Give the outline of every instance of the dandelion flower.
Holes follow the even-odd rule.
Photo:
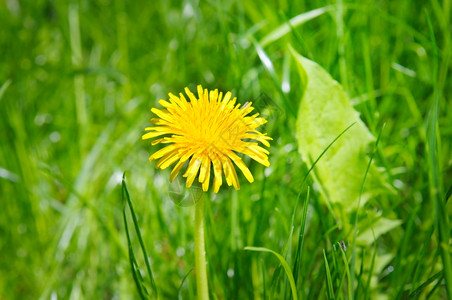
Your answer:
[[[162,100],[158,101],[165,109],[152,108],[151,111],[158,116],[150,121],[156,126],[146,128],[147,133],[143,135],[142,139],[160,138],[153,141],[152,146],[160,143],[169,145],[151,155],[149,161],[158,160],[156,168],[164,169],[176,163],[170,175],[171,183],[188,160],[188,166],[183,177],[186,177],[186,186],[190,188],[197,176],[204,191],[208,191],[211,172],[213,168],[213,189],[216,194],[222,184],[222,178],[223,172],[227,184],[238,190],[240,186],[234,164],[240,169],[249,182],[253,182],[254,178],[247,166],[237,154],[241,153],[246,155],[265,166],[269,166],[268,156],[269,152],[258,144],[259,142],[268,147],[271,138],[255,129],[267,122],[264,118],[258,117],[258,113],[248,116],[253,109],[251,101],[242,105],[236,103],[236,98],[231,99],[231,92],[224,94],[216,89],[209,91],[197,86],[198,98],[187,88],[185,89],[189,102],[181,92],[178,97],[169,92],[169,101]]]

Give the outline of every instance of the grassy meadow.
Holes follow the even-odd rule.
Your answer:
[[[148,155],[161,148],[141,139],[153,115],[151,107],[162,108],[158,101],[183,91],[187,85],[194,92],[197,85],[234,94],[242,105],[248,100],[269,122],[258,129],[272,137],[268,168],[244,157],[256,181],[251,184],[239,173],[240,191],[223,184],[218,194],[205,193],[205,233],[210,299],[452,299],[451,220],[452,167],[451,0],[277,1],[134,1],[112,0],[80,1],[29,1],[7,0],[0,2],[0,270],[0,299],[165,299],[196,299],[194,244],[193,198],[199,197],[199,186],[187,190],[182,173],[170,184],[170,168],[158,171]],[[347,112],[357,111],[362,121],[346,129],[353,122],[333,106],[326,115],[304,108],[321,93],[326,106],[335,89],[312,87],[316,82],[298,54],[320,65],[346,91],[341,101],[349,106]],[[353,132],[358,127],[369,132],[369,143],[361,143],[360,161],[337,155],[345,138],[356,144],[364,140]],[[135,215],[133,219],[123,191],[127,188]],[[143,258],[142,246],[146,251],[155,287]],[[329,120],[343,121],[344,127],[333,128]],[[334,166],[335,173],[325,180],[327,166]],[[334,129],[341,134],[324,135]],[[131,254],[137,261],[131,268]],[[135,231],[141,231],[142,243]]]

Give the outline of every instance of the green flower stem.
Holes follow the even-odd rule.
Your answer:
[[[205,246],[204,237],[204,223],[203,219],[204,215],[204,196],[201,196],[199,200],[196,202],[195,209],[195,255],[196,277],[197,288],[198,300],[209,300],[208,288],[208,284],[206,266]]]

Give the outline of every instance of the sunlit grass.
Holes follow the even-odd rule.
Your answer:
[[[293,272],[299,299],[376,299],[380,296],[390,299],[415,298],[447,299],[447,290],[452,287],[450,268],[445,270],[443,261],[450,261],[450,216],[452,211],[446,195],[452,183],[452,142],[450,14],[450,1],[381,1],[347,2],[282,1],[278,3],[243,1],[174,2],[162,1],[147,3],[116,1],[82,1],[69,5],[62,2],[7,2],[0,6],[0,189],[3,198],[0,215],[0,299],[47,299],[54,295],[61,299],[127,299],[140,297],[131,271],[124,220],[121,181],[123,172],[127,171],[127,184],[160,299],[195,299],[196,293],[193,252],[192,206],[175,205],[188,196],[181,179],[168,183],[169,172],[158,172],[147,159],[152,147],[140,139],[151,115],[150,109],[169,92],[176,93],[188,85],[192,90],[198,85],[231,92],[243,102],[250,101],[268,121],[264,129],[273,137],[269,168],[247,160],[256,182],[251,185],[242,184],[240,191],[227,188],[210,197],[205,206],[206,240],[210,294],[218,299],[290,299],[293,285],[280,261],[273,254],[245,251],[245,247],[262,247],[279,253]],[[383,168],[395,194],[368,200],[357,218],[362,230],[373,226],[374,216],[402,220],[402,224],[379,238],[370,248],[352,244],[348,231],[328,209],[310,175],[302,186],[307,170],[300,157],[295,136],[297,110],[302,93],[296,65],[289,53],[288,42],[303,55],[317,62],[343,85],[373,136],[381,135],[373,160]],[[146,270],[137,237],[130,235],[139,269]],[[390,254],[385,265],[374,265],[376,252]],[[355,268],[350,270],[352,245],[360,252]],[[301,14],[311,16],[304,21],[287,22]],[[371,283],[368,269],[381,270]],[[348,249],[342,252],[341,241]]]

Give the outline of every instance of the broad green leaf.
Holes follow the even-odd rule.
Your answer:
[[[369,166],[370,158],[367,153],[376,139],[361,120],[358,113],[353,107],[347,95],[340,84],[336,81],[322,68],[314,62],[305,58],[291,48],[294,59],[298,65],[300,76],[300,83],[303,93],[298,113],[296,135],[301,156],[309,169],[315,164],[313,177],[323,196],[336,209],[343,210],[349,213],[356,210],[358,206],[364,205],[367,200],[380,194],[390,192],[391,188],[385,181],[381,171],[373,162]],[[358,227],[361,231],[356,238],[361,245],[370,245],[380,236],[400,225],[401,221],[375,217],[365,218],[359,222]],[[374,266],[370,266],[372,260],[364,260],[365,269],[370,271],[370,287],[375,288],[382,269],[393,257],[392,253],[377,253],[374,259]],[[342,219],[344,227],[348,221]],[[354,284],[349,282],[350,287]],[[355,267],[362,265],[358,263]]]
[[[340,84],[336,81],[322,68],[314,62],[303,57],[291,48],[293,56],[298,66],[301,80],[301,87],[304,91],[298,113],[296,136],[298,141],[300,154],[310,169],[315,160],[335,138],[349,126],[354,123],[352,127],[336,141],[317,163],[314,169],[314,179],[318,185],[323,195],[330,203],[339,204],[349,212],[358,206],[361,190],[369,159],[366,151],[375,139],[368,129],[359,117],[359,113],[353,108],[349,98]],[[388,191],[388,186],[382,178],[380,170],[372,163],[369,170],[361,199],[361,206],[370,198],[384,191]]]

